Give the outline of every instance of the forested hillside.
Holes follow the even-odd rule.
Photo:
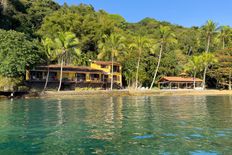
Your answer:
[[[229,88],[231,74],[232,58],[232,29],[228,26],[219,25],[213,21],[209,20],[200,27],[195,27],[187,28],[162,21],[158,21],[151,18],[146,18],[137,23],[128,23],[122,16],[115,14],[109,14],[103,10],[95,11],[93,7],[89,5],[82,4],[78,6],[69,6],[65,4],[62,6],[51,0],[0,0],[0,77],[12,79],[19,78],[24,78],[26,69],[38,64],[61,63],[61,54],[65,64],[80,65],[88,65],[91,60],[99,59],[112,61],[112,55],[115,61],[119,61],[123,66],[124,85],[136,87],[142,86],[149,87],[156,86],[156,81],[162,76],[177,76],[183,73],[200,78],[205,79],[208,87],[218,87]],[[61,36],[69,33],[75,35],[75,51],[67,49],[66,53],[59,54],[59,49],[51,42],[57,42],[58,38],[62,41]]]

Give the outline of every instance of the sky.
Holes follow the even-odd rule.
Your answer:
[[[112,14],[119,14],[125,18],[129,22],[137,22],[146,17],[150,17],[162,21],[167,21],[179,25],[187,27],[196,26],[202,26],[209,19],[213,20],[219,25],[228,25],[232,26],[232,0],[55,0],[62,5],[65,1],[68,5],[84,3],[85,4],[90,4],[97,10],[102,9]]]

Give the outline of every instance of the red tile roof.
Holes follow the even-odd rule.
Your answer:
[[[67,68],[80,69],[87,69],[92,70],[92,68],[84,66],[74,66],[68,65],[64,65],[63,68]],[[56,64],[52,64],[54,65],[45,66],[43,67],[55,68],[59,67],[60,69],[60,65]]]
[[[93,61],[93,63],[100,65],[111,65],[113,63],[110,61]],[[114,65],[120,65],[120,63],[118,62],[114,62]]]
[[[92,72],[104,72],[101,70],[93,69],[89,67],[83,66],[75,66],[65,65],[64,67],[63,65],[63,70],[66,71],[77,71]],[[50,70],[60,70],[60,65],[56,64],[56,65],[43,66],[39,66],[35,67],[35,70],[47,70],[48,67]]]
[[[194,82],[194,78],[192,77],[164,77],[160,79],[159,82],[169,81],[170,82]],[[195,81],[197,82],[201,82],[204,80],[198,79],[200,78],[195,78]]]

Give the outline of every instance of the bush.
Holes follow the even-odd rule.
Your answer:
[[[17,85],[21,83],[22,79],[20,78],[11,78],[0,76],[0,90],[8,91],[10,90],[12,91],[16,89]]]
[[[26,69],[30,67],[38,62],[41,62],[44,52],[39,51],[43,51],[41,47],[38,42],[34,41],[30,41],[25,35],[25,34],[10,30],[10,31],[0,30],[0,75],[2,75],[6,77],[20,77],[24,75],[25,75]]]

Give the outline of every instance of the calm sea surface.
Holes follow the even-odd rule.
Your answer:
[[[0,100],[0,155],[40,154],[63,155],[67,154],[74,155],[90,154],[125,155],[149,155],[153,154],[168,155],[188,154],[193,155],[209,155],[232,154],[232,96],[192,96],[170,97],[79,97],[67,99],[54,99]]]

